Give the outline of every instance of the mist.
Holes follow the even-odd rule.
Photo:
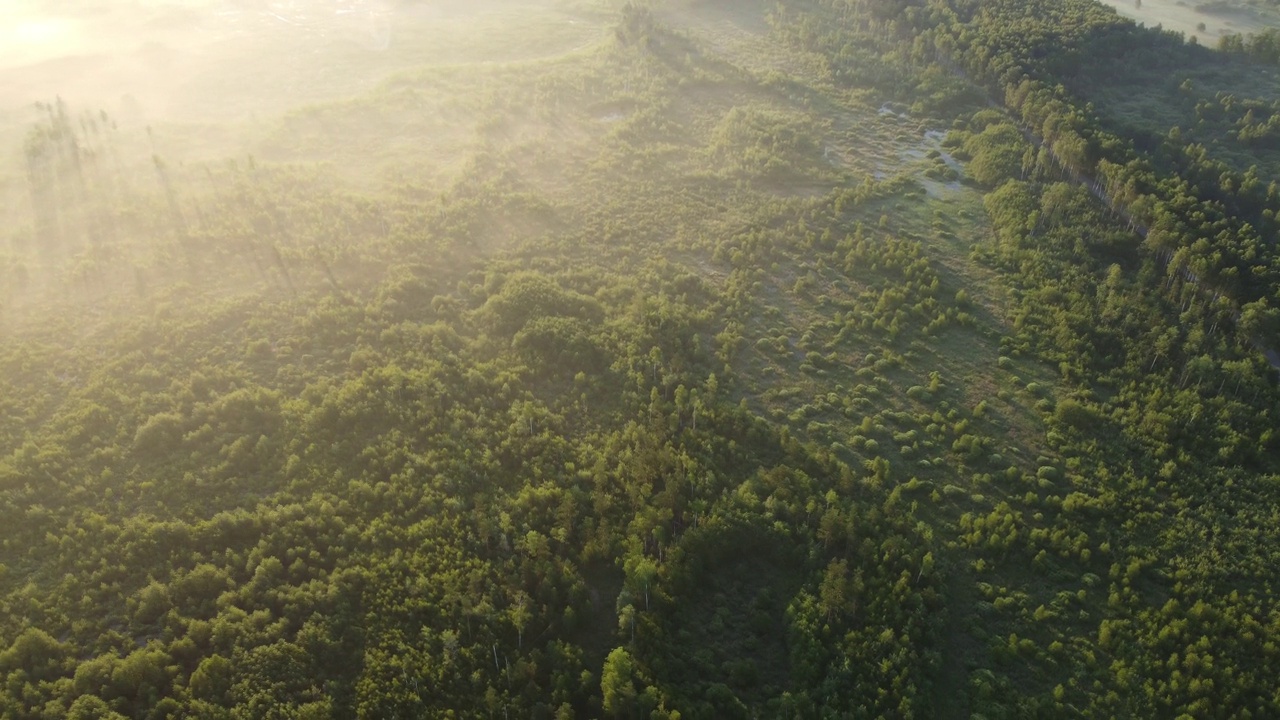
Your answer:
[[[141,0],[134,2],[18,0],[0,7],[0,209],[14,220],[0,249],[31,278],[74,264],[87,248],[112,246],[111,258],[99,257],[89,263],[96,267],[137,261],[137,247],[154,229],[140,229],[103,246],[96,240],[124,208],[160,203],[170,215],[199,214],[216,195],[213,174],[260,160],[296,168],[323,165],[326,182],[379,191],[391,176],[436,183],[444,165],[457,165],[471,154],[470,130],[479,121],[476,108],[457,112],[469,90],[431,79],[557,56],[598,41],[603,35],[601,13],[583,15],[571,2],[358,1],[304,0],[262,3],[233,0]],[[378,97],[399,76],[420,87],[411,106]],[[407,162],[406,148],[435,150],[436,163]],[[63,150],[37,146],[65,134]],[[58,169],[39,160],[42,151],[63,165]],[[185,215],[171,232],[187,233]]]
[[[456,49],[422,41],[424,33],[469,21],[484,11],[479,5],[453,2],[394,3],[372,0],[253,3],[229,0],[159,0],[152,2],[44,2],[20,0],[0,10],[0,107],[9,110],[59,95],[70,103],[135,114],[148,121],[234,119],[352,93],[370,87],[391,71],[428,62],[447,61]]]

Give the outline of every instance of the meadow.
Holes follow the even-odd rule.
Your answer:
[[[1122,15],[1149,28],[1159,28],[1184,34],[1188,39],[1195,38],[1199,44],[1211,48],[1216,47],[1221,37],[1228,34],[1252,34],[1276,27],[1280,22],[1280,14],[1274,5],[1263,2],[1191,2],[1187,0],[1146,0],[1126,2],[1122,0],[1105,0],[1105,4],[1112,6]]]

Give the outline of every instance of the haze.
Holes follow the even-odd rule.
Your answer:
[[[24,139],[43,116],[35,105],[61,99],[71,114],[106,112],[120,132],[114,140],[123,166],[132,174],[155,153],[174,165],[254,155],[296,162],[336,162],[342,178],[366,177],[375,164],[368,153],[348,153],[352,136],[331,137],[326,127],[318,141],[293,149],[298,133],[279,128],[283,117],[304,107],[363,96],[397,73],[435,67],[512,62],[557,55],[600,39],[601,23],[585,20],[571,4],[562,2],[392,2],[385,0],[302,0],[262,3],[239,0],[135,0],[131,2],[14,0],[0,4],[0,210],[25,218],[29,207],[22,150]],[[394,142],[382,127],[375,129],[388,147]]]
[[[476,58],[469,29],[518,20],[531,3],[440,2],[396,3],[379,0],[298,0],[264,3],[235,0],[159,0],[60,2],[17,0],[0,9],[0,111],[62,96],[72,106],[141,113],[146,119],[202,120],[235,118],[350,94],[373,86],[390,72],[431,63],[519,59],[496,53]]]

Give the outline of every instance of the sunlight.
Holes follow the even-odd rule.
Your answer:
[[[62,53],[77,40],[79,34],[73,23],[67,20],[51,18],[21,19],[6,29],[0,28],[0,62],[7,64],[18,62],[23,63],[34,62],[52,57]]]

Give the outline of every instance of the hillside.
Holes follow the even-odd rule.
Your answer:
[[[12,219],[0,234],[0,718],[233,718],[1268,717],[1280,713],[1275,572],[1280,565],[1280,375],[1267,356],[1280,342],[1274,70],[1254,58],[1207,50],[1086,0],[791,0],[785,3],[543,1],[399,6],[321,22],[301,4],[254,33],[240,14],[156,16],[182,68],[129,101],[91,88],[0,109],[0,204]],[[260,59],[263,71],[241,85],[233,80]]]

